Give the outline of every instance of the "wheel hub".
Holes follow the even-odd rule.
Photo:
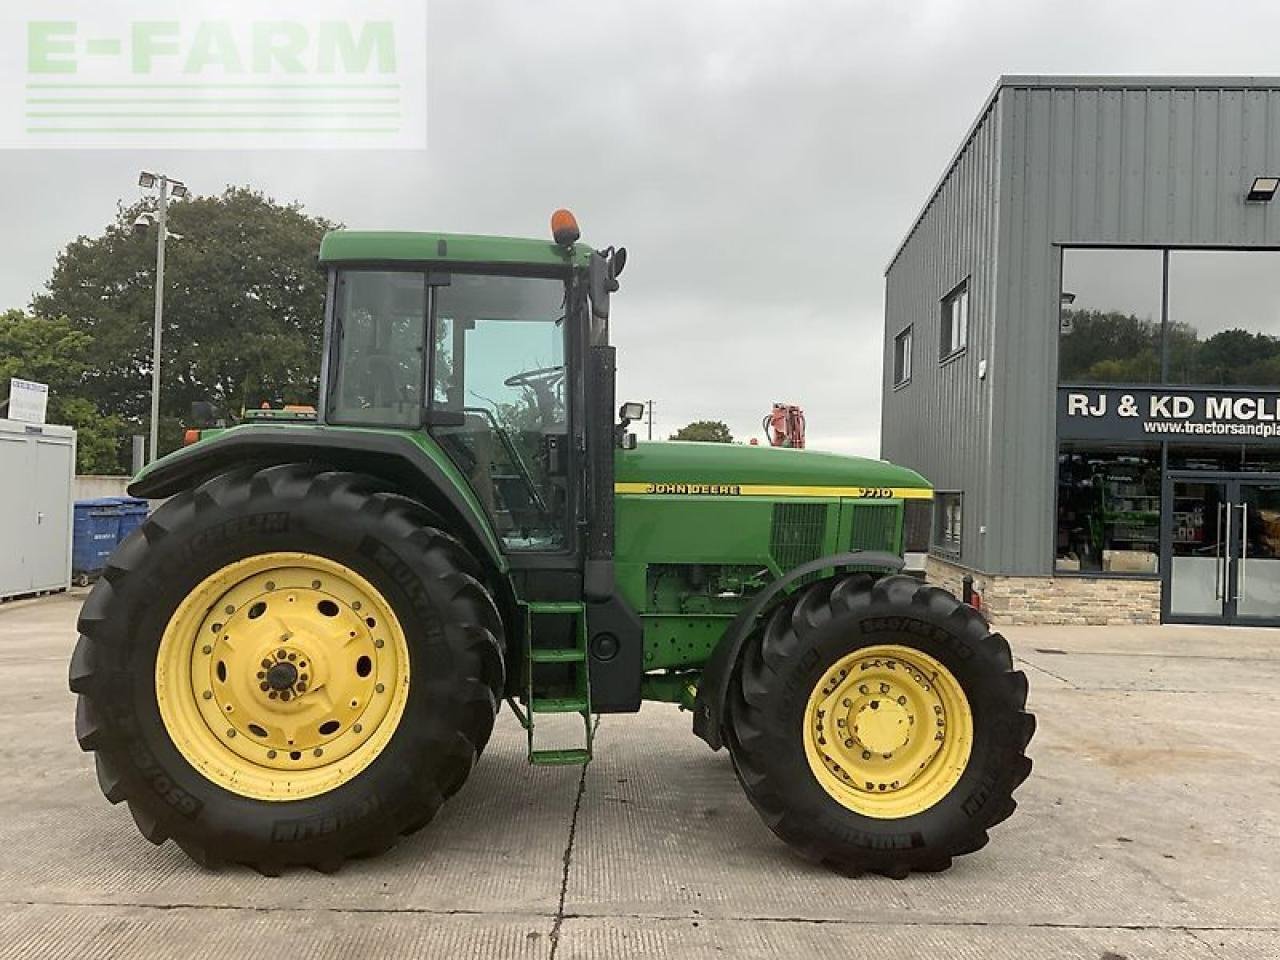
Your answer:
[[[298,669],[292,663],[286,662],[279,662],[269,666],[265,673],[259,672],[258,677],[264,677],[269,690],[278,692],[291,690],[299,677]],[[264,661],[265,666],[270,661]]]
[[[899,817],[922,811],[940,800],[955,784],[968,761],[973,726],[966,696],[955,677],[937,660],[912,647],[883,645],[861,649],[838,660],[827,669],[813,690],[805,714],[804,740],[807,759],[818,783],[841,804],[863,814],[880,817]]]
[[[176,611],[165,634],[157,664],[157,695],[163,716],[176,744],[198,770],[235,790],[266,799],[292,799],[315,794],[343,782],[377,756],[395,730],[407,696],[408,654],[402,628],[385,600],[365,579],[339,563],[309,554],[267,554],[230,565],[204,581]]]
[[[895,700],[875,698],[863,703],[851,712],[851,721],[846,725],[853,731],[855,741],[867,751],[881,754],[887,757],[910,741],[912,725],[916,718],[906,707]]]

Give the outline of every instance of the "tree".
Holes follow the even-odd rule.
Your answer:
[[[669,439],[680,441],[697,441],[723,443],[733,443],[733,438],[728,426],[723,421],[703,420],[692,422],[670,435]]]
[[[1159,323],[1116,312],[1081,310],[1062,310],[1061,319],[1070,325],[1061,337],[1059,351],[1060,380],[1082,382],[1157,382],[1160,378],[1159,346],[1161,329]]]
[[[11,376],[34,380],[49,384],[50,392],[47,418],[51,422],[70,425],[77,430],[77,471],[81,473],[117,473],[126,433],[126,424],[120,416],[105,415],[82,392],[92,353],[92,338],[65,318],[51,318],[31,316],[21,311],[11,310],[0,314],[0,399],[6,399]]]
[[[176,447],[192,400],[208,400],[232,412],[270,402],[313,402],[317,394],[325,281],[315,259],[321,237],[334,224],[246,188],[229,188],[220,195],[195,198],[170,205],[165,281],[165,320],[162,351],[161,452]],[[133,227],[140,214],[154,210],[155,200],[148,199],[120,209],[115,220],[100,236],[76,238],[61,252],[45,291],[33,299],[33,311],[44,317],[65,317],[92,342],[92,360],[86,368],[76,395],[126,424],[129,432],[142,433],[149,415],[156,228],[138,234]]]

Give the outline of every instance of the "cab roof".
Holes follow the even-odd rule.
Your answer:
[[[335,230],[327,233],[321,243],[319,258],[322,263],[337,264],[347,262],[444,262],[482,264],[513,264],[543,267],[586,266],[592,251],[589,246],[579,242],[567,249],[547,240],[426,232]]]

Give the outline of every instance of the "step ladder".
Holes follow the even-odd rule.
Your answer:
[[[585,604],[579,601],[520,601],[524,614],[524,650],[526,662],[526,713],[513,701],[508,701],[527,733],[529,763],[541,765],[562,765],[585,764],[591,760],[592,733],[588,663],[588,637]],[[576,713],[582,717],[584,728],[584,745],[579,748],[555,749],[535,749],[535,721],[538,714],[561,714]],[[533,617],[554,615],[574,617],[574,645],[570,647],[542,648],[534,645]],[[572,664],[572,692],[556,691],[554,695],[548,695],[545,681],[546,665]]]

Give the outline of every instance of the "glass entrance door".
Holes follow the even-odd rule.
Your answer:
[[[1237,546],[1233,552],[1235,620],[1240,621],[1280,621],[1280,482],[1254,482],[1240,480],[1235,483],[1233,507],[1237,512],[1238,529]]]
[[[1172,475],[1167,482],[1164,538],[1166,619],[1177,622],[1280,624],[1280,479],[1203,475]]]
[[[1226,622],[1226,591],[1224,587],[1228,541],[1228,481],[1202,477],[1171,479],[1166,511],[1166,573],[1164,586],[1168,618],[1201,622]]]

